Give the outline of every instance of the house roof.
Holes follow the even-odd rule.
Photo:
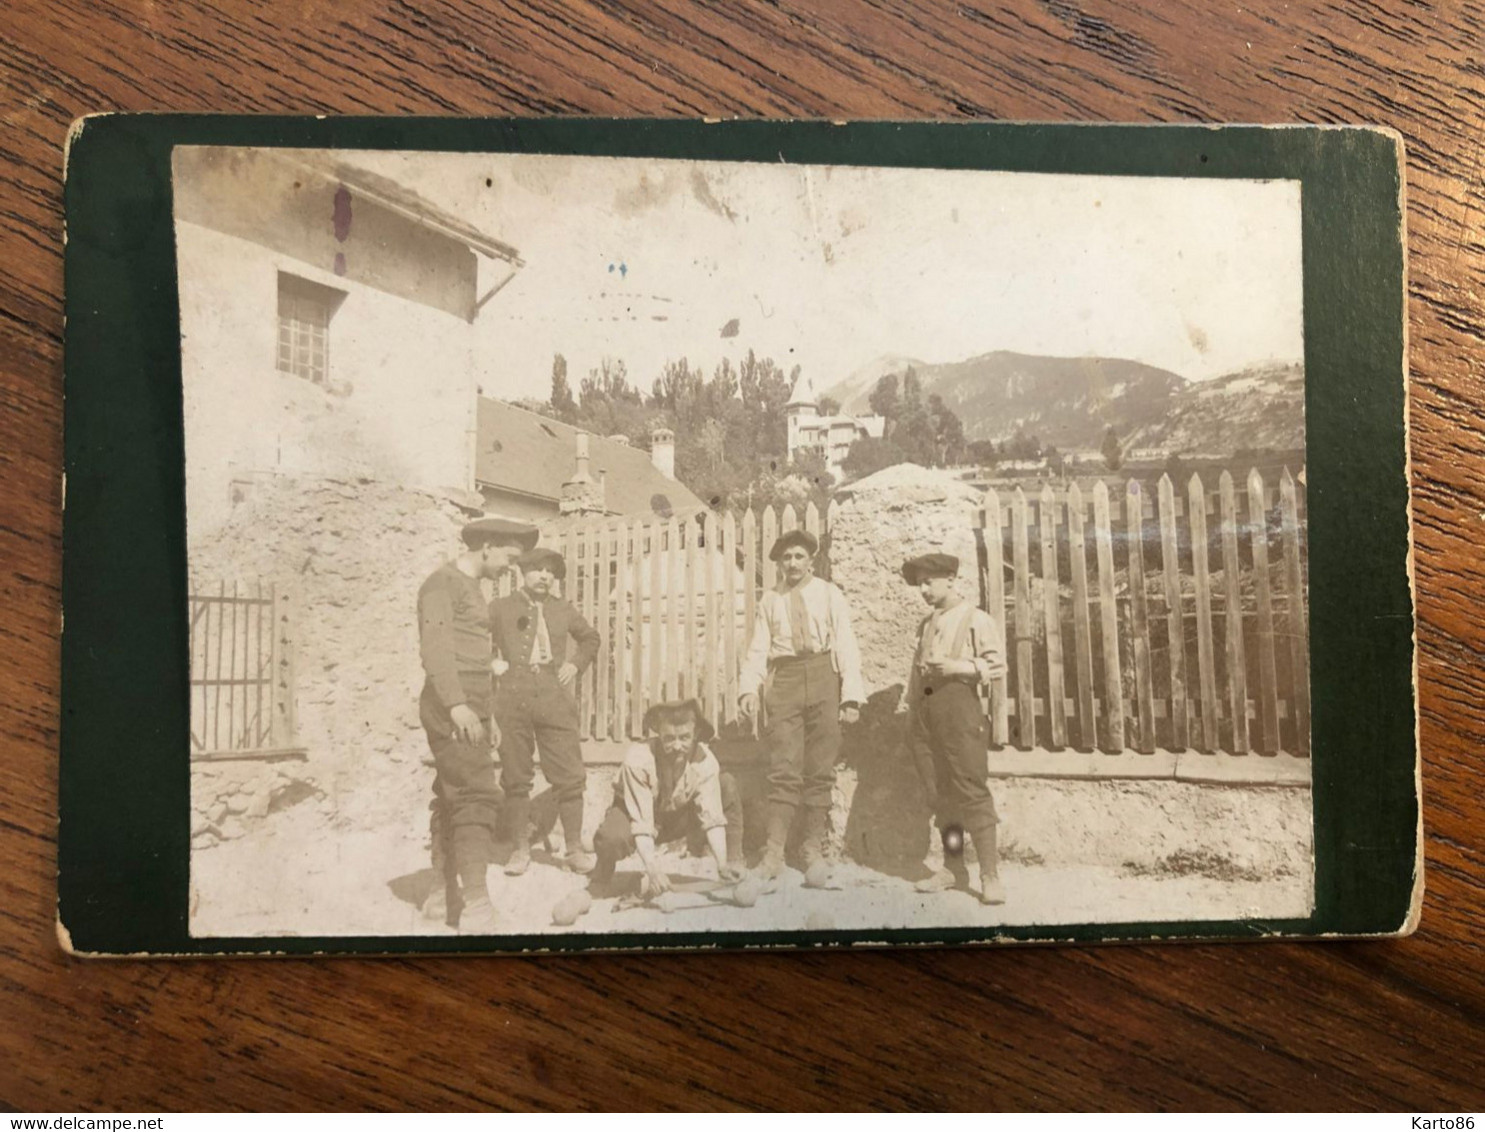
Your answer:
[[[481,397],[478,403],[475,477],[478,484],[555,502],[561,499],[561,487],[576,471],[576,438],[580,429],[494,399]],[[604,481],[606,511],[612,514],[637,517],[653,515],[658,507],[679,514],[704,507],[702,501],[684,485],[663,475],[654,465],[648,452],[619,442],[589,434],[589,468],[594,479]]]
[[[805,405],[816,406],[819,402],[819,397],[815,390],[812,378],[808,371],[802,370],[794,385],[786,407],[792,407],[798,405]]]
[[[310,151],[284,158],[329,180],[340,182],[404,217],[459,241],[476,251],[519,267],[524,266],[517,249],[444,210],[411,189],[387,177],[350,164],[329,153]]]

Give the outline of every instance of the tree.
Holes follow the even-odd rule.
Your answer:
[[[567,364],[563,355],[558,353],[553,356],[551,383],[551,393],[549,401],[550,411],[558,419],[571,424],[577,419],[578,407],[567,378]]]
[[[826,417],[838,415],[841,411],[841,405],[839,401],[830,397],[821,397],[817,406],[819,414]]]
[[[923,409],[923,399],[921,382],[914,367],[909,366],[905,372],[902,379],[901,416],[907,417]]]
[[[879,378],[869,397],[869,406],[873,414],[892,421],[898,416],[899,399],[898,386],[899,379],[896,374],[887,374]]]
[[[867,437],[854,441],[841,466],[846,475],[853,479],[859,479],[887,467],[915,461],[895,443],[894,439]]]
[[[1110,471],[1118,472],[1123,462],[1121,449],[1117,435],[1112,425],[1107,428],[1101,447],[1101,452]]]
[[[1003,447],[991,441],[983,440],[974,440],[967,443],[966,452],[969,460],[980,467],[993,468],[1002,457]]]
[[[928,398],[928,414],[934,439],[936,466],[951,466],[961,462],[965,454],[965,438],[961,420],[944,402],[940,394],[934,393]]]

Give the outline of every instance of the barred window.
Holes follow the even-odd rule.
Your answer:
[[[322,386],[327,383],[330,321],[345,293],[280,271],[278,278],[278,331],[277,370],[304,378]]]

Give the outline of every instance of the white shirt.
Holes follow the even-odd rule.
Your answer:
[[[703,830],[727,825],[722,805],[720,764],[705,743],[698,743],[696,750],[677,776],[663,807],[678,810],[693,804]],[[620,772],[618,791],[625,813],[629,816],[632,835],[655,837],[657,833],[656,806],[660,780],[656,765],[656,757],[649,743],[634,743],[627,751]]]
[[[850,611],[843,593],[833,583],[811,576],[800,587],[808,622],[810,640],[817,651],[831,653],[833,667],[842,679],[841,699],[843,703],[865,703],[859,650],[852,627]],[[764,591],[757,606],[757,617],[748,649],[742,664],[739,680],[739,695],[757,694],[762,687],[770,661],[795,655],[793,629],[789,616],[790,588],[781,582],[778,588]]]
[[[962,599],[950,608],[932,611],[920,625],[918,643],[909,680],[907,696],[911,700],[917,696],[926,664],[944,660],[969,660],[974,663],[979,683],[987,685],[1006,672],[1003,643],[999,626],[991,616],[968,599]]]

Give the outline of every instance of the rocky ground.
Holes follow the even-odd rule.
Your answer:
[[[1312,895],[1308,877],[1135,870],[1123,867],[1055,866],[1010,861],[1002,868],[1009,900],[1001,907],[984,907],[973,894],[955,891],[925,896],[913,891],[911,869],[899,876],[847,862],[836,869],[836,890],[805,890],[800,873],[788,869],[778,890],[745,909],[697,893],[681,897],[682,907],[668,914],[652,908],[616,908],[616,896],[605,896],[571,929],[552,924],[552,909],[566,894],[585,887],[584,879],[560,868],[555,855],[537,850],[529,873],[513,879],[492,868],[491,885],[503,933],[526,935],[566,932],[629,934],[710,931],[872,930],[903,928],[1284,918],[1307,915]],[[424,920],[418,908],[433,879],[428,864],[426,813],[422,808],[427,770],[408,767],[400,796],[417,801],[401,807],[388,792],[376,798],[343,797],[338,810],[314,800],[276,812],[238,838],[192,854],[193,934],[204,936],[326,935],[450,935],[454,929]],[[710,861],[670,851],[665,860],[675,880],[712,878]],[[620,880],[638,881],[637,857],[620,866]]]

